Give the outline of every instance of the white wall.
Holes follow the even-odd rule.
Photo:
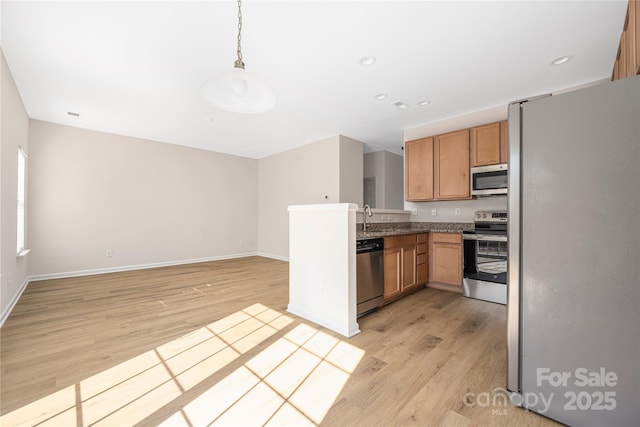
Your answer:
[[[356,245],[355,204],[342,203],[338,204],[289,206],[290,242],[291,251],[289,269],[289,298],[288,311],[348,337],[360,332],[356,318],[357,305],[356,290]]]
[[[490,123],[507,119],[508,107],[506,104],[500,106],[455,117],[432,123],[425,124],[404,130],[404,141],[408,141],[425,137],[433,136],[444,133]]]
[[[383,209],[404,209],[404,162],[403,157],[385,150],[374,152],[364,154],[364,178],[376,178],[376,208]]]
[[[18,149],[19,145],[29,157],[29,120],[23,104],[3,54],[0,52],[1,60],[0,77],[1,82],[0,91],[0,196],[0,325],[2,324],[15,302],[26,285],[29,255],[22,257],[16,258],[17,228],[17,171]],[[27,193],[30,185],[27,181]],[[26,225],[28,231],[29,221]]]
[[[29,175],[30,271],[33,276],[58,275],[62,273],[95,271],[236,256],[257,251],[257,160],[250,159],[168,144],[30,120],[30,160]],[[113,257],[106,257],[107,248],[113,251]]]
[[[469,200],[421,202],[404,202],[404,209],[410,211],[417,211],[417,215],[411,215],[411,222],[473,222],[474,212],[478,210],[507,210],[507,198],[496,196]],[[407,141],[427,137],[507,119],[508,106],[504,105],[493,108],[437,122],[423,125],[405,130],[403,139]],[[460,208],[460,215],[455,215],[455,208]],[[432,216],[432,209],[436,209],[436,216]]]
[[[332,137],[265,158],[259,160],[259,195],[258,250],[259,254],[280,259],[289,259],[289,227],[288,206],[296,205],[349,202],[362,204],[362,143],[342,136],[337,135]],[[357,201],[349,200],[358,197]]]

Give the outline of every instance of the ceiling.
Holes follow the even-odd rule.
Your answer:
[[[261,114],[228,113],[207,104],[199,92],[204,82],[232,68],[236,56],[237,6],[235,1],[32,2],[1,1],[1,46],[30,118],[253,158],[260,158],[339,134],[364,142],[366,151],[388,150],[400,154],[405,129],[502,105],[514,100],[607,78],[611,74],[628,1],[407,1],[243,1],[242,51],[247,70],[272,88],[277,98],[275,109]],[[573,59],[561,66],[550,66],[552,59],[569,54]],[[360,65],[361,57],[375,56],[374,65]],[[410,107],[402,111],[391,104],[399,99]],[[388,93],[386,100],[373,99],[377,93]],[[428,106],[417,106],[419,100],[431,100]]]

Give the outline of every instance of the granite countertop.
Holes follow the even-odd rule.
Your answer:
[[[356,237],[358,239],[384,237],[407,234],[411,234],[429,232],[441,232],[458,233],[474,229],[474,223],[447,223],[425,222],[407,222],[403,223],[373,223],[367,224],[367,230],[365,233],[361,224],[357,224]]]

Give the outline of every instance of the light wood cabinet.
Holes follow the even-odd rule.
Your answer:
[[[637,74],[638,70],[638,65],[636,48],[637,40],[637,32],[635,16],[635,10],[638,4],[634,1],[630,1],[626,18],[626,24],[622,37],[625,43],[626,57],[626,63],[625,68],[627,77],[631,77]]]
[[[500,122],[500,163],[508,163],[509,159],[508,152],[508,122],[509,121],[505,120]]]
[[[416,254],[416,277],[417,285],[425,285],[428,280],[428,233],[422,233],[417,235]]]
[[[470,181],[469,129],[464,130],[458,131],[436,136],[434,139],[434,198],[439,200],[454,199],[470,199]]]
[[[499,164],[501,159],[501,134],[500,123],[496,122],[482,126],[470,128],[470,141],[471,167]]]
[[[470,167],[508,163],[508,121],[497,122],[426,138],[409,141],[405,142],[405,199],[409,201],[457,200],[470,199]]]
[[[401,296],[410,291],[417,289],[426,283],[426,272],[425,265],[427,261],[426,252],[427,233],[420,234],[414,234],[385,237],[384,242],[384,297],[385,301],[389,301]]]
[[[508,163],[508,125],[507,120],[476,127],[470,128],[470,139],[471,167],[484,166],[504,163]]]
[[[402,288],[401,284],[402,282],[402,249],[399,247],[391,248],[385,247],[388,246],[387,242],[390,238],[385,238],[384,261],[384,300],[392,299],[400,295]]]
[[[408,244],[401,247],[402,251],[402,290],[403,292],[417,285],[416,274],[416,251],[415,234],[413,237],[413,243]]]
[[[405,199],[409,201],[419,201],[432,200],[434,188],[433,183],[433,137],[406,142],[404,150],[405,162]]]
[[[629,7],[629,19],[633,21],[633,25],[635,50],[635,66],[636,74],[640,74],[640,5],[638,1],[634,0],[630,0]]]
[[[430,235],[430,252],[429,257],[431,265],[430,272],[430,282],[436,282],[462,287],[462,237],[460,233],[442,233],[432,232]]]
[[[612,80],[635,76],[640,73],[640,7],[636,0],[629,0],[628,7],[622,34],[620,40],[612,74]]]

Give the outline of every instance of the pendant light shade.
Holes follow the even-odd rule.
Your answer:
[[[205,83],[202,88],[202,93],[205,99],[213,105],[221,109],[237,113],[259,113],[267,111],[273,108],[275,104],[275,97],[270,88],[263,84],[247,71],[243,68],[236,67],[224,73],[214,80],[210,80]]]
[[[241,39],[242,21],[241,0],[238,0],[238,25],[237,48],[237,59],[234,64],[234,68],[224,73],[216,79],[207,81],[202,88],[202,94],[207,101],[218,108],[237,113],[259,113],[267,111],[275,106],[275,96],[270,89],[245,70],[241,49]]]

